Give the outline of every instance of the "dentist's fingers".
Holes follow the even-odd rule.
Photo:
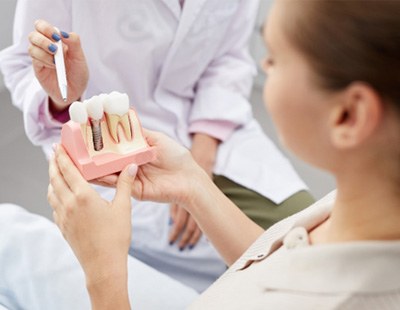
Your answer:
[[[55,68],[54,59],[53,55],[51,55],[42,49],[36,46],[31,44],[28,49],[28,51],[29,55],[33,58],[32,62],[34,66],[42,67],[44,66],[48,68],[53,69]],[[35,64],[34,62],[33,60],[35,60]]]
[[[42,34],[36,31],[30,33],[28,37],[29,41],[34,47],[38,47],[49,55],[53,55],[55,54],[57,50],[57,46],[55,42],[46,37]]]
[[[194,248],[196,244],[197,244],[200,239],[202,235],[202,230],[201,232],[200,228],[197,228],[188,242],[188,246],[190,250],[191,249]]]
[[[173,215],[173,224],[172,228],[170,232],[169,239],[170,244],[173,244],[183,232],[187,224],[187,222],[189,217],[189,213],[184,209],[178,206],[177,209],[176,214]]]
[[[55,27],[46,21],[44,20],[38,19],[40,20],[36,20],[34,24],[35,28],[36,31],[49,39],[53,40],[55,42],[59,41],[61,38],[61,36],[57,31]]]
[[[182,235],[181,239],[179,243],[179,248],[182,249],[186,247],[187,245],[191,249],[192,249],[199,239],[201,235],[201,232],[197,225],[197,224],[191,216],[189,216],[184,233]]]
[[[80,36],[74,32],[66,33],[62,31],[62,40],[68,47],[68,54],[71,58],[83,61],[85,61],[85,58],[83,50],[81,46],[81,43]]]

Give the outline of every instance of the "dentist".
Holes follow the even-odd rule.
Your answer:
[[[14,44],[0,54],[0,67],[5,77],[5,82],[12,95],[14,105],[23,111],[26,134],[33,143],[42,147],[48,157],[51,152],[51,145],[60,140],[60,128],[68,119],[68,107],[74,100],[82,100],[98,94],[116,91],[127,93],[145,128],[163,132],[189,149],[195,159],[225,194],[250,218],[264,228],[308,206],[313,201],[304,184],[288,161],[265,135],[253,117],[248,99],[256,69],[248,51],[248,41],[252,33],[259,2],[255,0],[201,0],[193,1],[171,0],[132,1],[18,0],[14,28]],[[163,208],[152,202],[135,202],[132,217],[133,230],[130,254],[154,268],[199,291],[208,287],[226,268],[220,257],[185,210],[175,205]],[[67,101],[63,101],[58,89],[53,59],[58,40],[63,41],[69,89]],[[101,186],[96,188],[106,200],[114,197],[115,189]],[[63,30],[59,34],[53,26]]]

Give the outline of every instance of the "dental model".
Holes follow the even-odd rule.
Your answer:
[[[118,172],[131,163],[139,165],[149,162],[155,159],[155,149],[149,146],[143,134],[139,120],[134,110],[129,107],[129,97],[125,94],[113,92],[112,93],[95,96],[83,102],[75,102],[70,106],[69,111],[71,120],[63,125],[61,133],[61,142],[67,152],[86,180],[90,180]]]

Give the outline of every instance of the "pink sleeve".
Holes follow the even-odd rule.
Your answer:
[[[237,124],[228,121],[218,120],[212,120],[214,121],[206,120],[200,120],[192,122],[189,128],[189,132],[192,134],[197,133],[203,133],[213,137],[221,141],[225,141],[233,132],[237,128]]]

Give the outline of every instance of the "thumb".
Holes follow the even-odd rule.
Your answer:
[[[130,203],[131,193],[133,181],[136,176],[137,170],[138,170],[138,166],[134,164],[131,164],[123,170],[120,174],[118,178],[116,189],[116,194],[114,200],[115,204],[123,204],[127,202],[129,202],[128,204],[130,207]]]
[[[77,34],[73,32],[67,34],[68,38],[63,36],[63,41],[68,47],[68,51],[70,55],[74,58],[81,60],[85,59],[84,53],[81,45],[80,36]]]

